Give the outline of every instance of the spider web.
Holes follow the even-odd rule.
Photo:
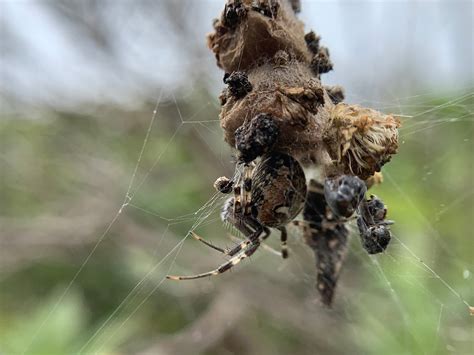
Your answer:
[[[388,313],[405,326],[406,339],[399,342],[417,342],[416,324],[425,321],[432,323],[432,334],[436,340],[430,349],[423,348],[425,352],[439,351],[438,344],[454,332],[466,343],[465,329],[457,329],[470,323],[466,321],[472,302],[472,261],[464,260],[459,252],[460,246],[454,247],[439,230],[439,220],[472,200],[473,188],[446,201],[433,213],[427,212],[411,196],[407,187],[408,183],[396,169],[396,162],[409,158],[404,155],[404,145],[417,140],[420,135],[440,129],[448,131],[458,123],[473,122],[474,87],[469,87],[443,94],[451,98],[441,103],[435,103],[432,97],[440,92],[424,91],[404,97],[386,93],[391,100],[375,100],[369,96],[349,95],[346,101],[357,103],[399,115],[404,123],[400,131],[401,149],[395,160],[384,168],[384,184],[373,191],[389,204],[389,216],[396,221],[391,244],[384,254],[369,257],[359,246],[356,227],[351,227],[353,235],[347,265],[358,265],[353,271],[346,266],[337,291],[336,310],[330,311],[330,316],[351,327],[355,338],[371,337],[370,331],[381,325],[379,333],[392,329],[372,315],[371,309],[381,309],[381,302],[397,311]],[[111,236],[114,227],[125,214],[138,214],[158,220],[165,227],[158,235],[150,263],[137,273],[136,281],[120,302],[80,344],[78,353],[100,352],[121,335],[121,331],[141,313],[146,303],[164,289],[174,295],[192,294],[188,289],[195,288],[204,292],[229,278],[237,278],[241,273],[257,278],[276,272],[284,277],[290,277],[316,297],[314,286],[315,272],[311,252],[298,235],[298,231],[290,229],[290,260],[282,261],[272,246],[272,241],[249,262],[241,263],[231,275],[201,281],[204,286],[173,284],[164,279],[170,271],[191,274],[219,265],[223,261],[217,256],[188,238],[191,231],[210,228],[218,230],[222,237],[215,241],[220,244],[230,242],[221,226],[218,213],[226,197],[216,194],[210,194],[202,200],[200,207],[184,215],[166,216],[140,203],[139,194],[150,183],[163,160],[172,158],[173,148],[180,144],[179,139],[189,130],[195,131],[199,140],[208,146],[218,164],[228,171],[230,156],[228,148],[214,146],[208,137],[221,137],[218,119],[200,120],[200,113],[218,102],[209,102],[193,107],[189,116],[185,116],[179,102],[186,101],[186,96],[163,92],[159,94],[147,125],[143,130],[143,140],[136,153],[136,159],[121,202],[71,279],[49,310],[27,343],[23,353],[28,352],[76,284],[79,277]],[[149,146],[155,138],[153,134],[168,123],[162,120],[163,111],[172,109],[178,123],[159,150],[150,152]],[[452,159],[455,147],[447,147],[447,151],[432,157],[424,167],[417,167],[420,183],[428,181],[439,163]],[[420,229],[412,232],[403,228],[404,220],[397,216],[397,210],[409,208]],[[185,248],[193,248],[203,255],[198,263],[183,256]],[[436,266],[439,260],[449,260],[450,269],[457,273],[446,274]],[[352,284],[350,275],[361,273],[367,278],[362,285]],[[410,297],[422,297],[426,306],[421,309],[414,309]],[[362,329],[353,319],[364,313],[366,329]],[[472,132],[460,143],[472,148]],[[364,295],[372,295],[373,304],[364,303]],[[444,331],[445,319],[449,317],[451,330]],[[439,153],[440,149],[431,148],[426,154]],[[454,166],[470,163],[466,161],[457,161]],[[427,246],[425,232],[432,243]],[[264,270],[254,276],[255,268]],[[143,159],[151,153],[152,159]],[[206,255],[210,260],[201,262]],[[112,331],[107,327],[115,323]],[[196,171],[196,179],[201,178]]]
[[[165,275],[178,266],[190,273],[197,272],[185,259],[177,261],[184,244],[188,241],[189,232],[206,225],[219,223],[216,215],[226,198],[217,194],[212,195],[198,210],[185,215],[169,218],[134,203],[135,196],[154,170],[158,168],[160,162],[184,127],[189,124],[194,128],[203,128],[212,134],[219,134],[217,120],[201,121],[183,117],[175,97],[171,95],[171,101],[175,106],[180,123],[163,148],[149,167],[141,166],[142,158],[154,128],[159,122],[158,110],[164,96],[160,94],[148,125],[139,154],[122,203],[97,241],[32,338],[30,346],[40,334],[43,327],[49,320],[70,290],[79,275],[92,258],[116,222],[126,210],[133,209],[162,220],[166,225],[165,231],[161,235],[156,248],[160,255],[124,298],[80,348],[79,353],[87,353],[91,344],[98,354],[106,344],[119,333],[121,329],[161,287],[171,287],[165,280]],[[420,256],[417,248],[409,245],[409,239],[405,234],[399,235],[396,228],[388,251],[378,256],[369,256],[352,242],[350,253],[357,258],[384,289],[383,293],[389,296],[388,301],[398,310],[403,323],[410,329],[414,316],[401,299],[403,291],[398,291],[393,280],[397,279],[396,283],[405,282],[411,287],[420,289],[427,301],[439,305],[438,321],[435,332],[439,333],[444,313],[450,312],[452,316],[463,319],[471,307],[467,300],[452,284],[449,277],[444,277],[435,268],[436,258],[427,262]],[[472,122],[472,103],[465,103],[474,97],[473,91],[432,107],[421,100],[429,94],[420,94],[404,98],[396,98],[396,103],[380,102],[377,109],[399,113],[404,122],[401,132],[401,140],[402,144],[416,133],[430,130],[441,125],[451,125],[457,122],[466,121]],[[413,208],[421,222],[430,233],[435,243],[455,261],[459,258],[433,225],[432,219],[424,215],[423,211],[415,204],[397,181],[396,173],[384,171],[385,183],[400,194],[402,201]],[[290,250],[292,257],[289,262],[295,264],[301,274],[291,271],[292,277],[299,278],[311,288],[314,281],[313,266],[303,265],[296,250],[305,245],[301,240],[296,240]],[[160,245],[172,225],[191,223],[187,233],[170,248],[161,251]],[[416,282],[416,279],[433,278],[449,292],[449,297],[441,299],[436,292]],[[467,113],[456,117],[436,118],[436,112],[450,107],[462,107]],[[447,213],[473,194],[471,190],[440,209],[438,216]],[[471,278],[469,269],[473,266],[459,260],[457,267],[459,273],[463,273],[466,281]],[[354,301],[346,297],[343,289],[338,289],[338,296],[347,308],[354,307]],[[112,333],[102,334],[103,329],[118,317],[119,324]],[[404,106],[403,102],[411,100],[417,98],[417,108],[420,112],[409,115],[403,112],[413,112],[413,106]],[[407,274],[392,271],[403,263],[415,268],[417,272],[407,270]],[[357,236],[357,230],[352,225],[351,229],[353,236]],[[220,278],[215,278],[209,282],[218,283]],[[259,267],[256,261],[249,268]],[[155,284],[152,288],[149,284],[150,279]],[[198,250],[203,253],[208,252],[204,248]],[[398,158],[403,159],[403,149]],[[397,219],[397,224],[403,224],[402,220]],[[280,253],[274,252],[276,259]],[[466,307],[460,310],[459,304]],[[238,268],[246,268],[240,264]],[[268,246],[269,251],[275,250]]]

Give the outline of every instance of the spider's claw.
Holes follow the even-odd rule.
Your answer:
[[[200,241],[204,240],[194,232],[192,230],[190,233],[193,238],[199,241]]]
[[[348,218],[355,212],[360,203],[364,198],[367,189],[365,184],[361,179],[356,176],[343,175],[336,178],[326,179],[324,189],[325,198],[332,211],[338,216]]]

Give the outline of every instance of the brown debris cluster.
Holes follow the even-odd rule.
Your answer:
[[[317,279],[316,286],[321,296],[321,302],[329,307],[332,303],[336,287],[348,249],[349,232],[343,220],[332,212],[325,199],[323,185],[314,180],[310,180],[305,205],[303,212],[304,220],[308,222],[303,228],[304,238],[315,254],[316,260]]]
[[[320,76],[333,68],[327,48],[320,45],[320,37],[312,31],[305,35],[303,23],[296,18],[294,9],[299,7],[299,1],[271,0],[228,0],[220,18],[214,22],[215,31],[208,36],[208,46],[215,54],[218,66],[226,72],[228,86],[221,95],[222,108],[220,117],[225,139],[228,144],[235,148],[235,131],[260,114],[271,115],[282,133],[274,146],[277,150],[290,154],[305,164],[315,164],[321,166],[329,174],[352,173],[366,180],[380,169],[397,150],[399,121],[392,116],[382,114],[377,111],[343,103],[344,95],[342,87],[326,87],[321,84]],[[228,78],[246,78],[245,86],[237,87]]]
[[[281,133],[275,145],[281,151],[292,155],[304,161],[309,158],[317,145],[321,146],[323,129],[322,123],[328,119],[320,120],[318,116],[330,117],[325,108],[332,106],[331,101],[317,79],[311,76],[311,72],[309,68],[297,61],[291,61],[283,65],[271,61],[248,72],[249,80],[252,84],[253,90],[244,97],[240,99],[228,94],[220,115],[225,139],[231,146],[235,147],[235,131],[241,126],[250,122],[255,117],[263,113],[272,117],[279,127]],[[326,101],[330,105],[325,105]]]
[[[219,19],[214,22],[214,32],[208,36],[208,45],[215,55],[218,66],[225,71],[224,82],[227,86],[219,97],[222,106],[220,116],[225,141],[238,152],[238,162],[247,164],[269,152],[282,153],[304,165],[320,167],[325,178],[348,176],[359,181],[364,190],[382,181],[381,168],[397,152],[399,120],[391,115],[386,115],[372,109],[344,103],[344,90],[339,86],[323,86],[320,77],[334,68],[328,49],[320,45],[321,39],[314,31],[304,34],[304,25],[295,15],[300,9],[300,0],[228,0]],[[325,305],[331,305],[335,289],[347,251],[349,232],[345,225],[346,218],[338,217],[324,192],[323,184],[311,180],[308,192],[305,197],[304,217],[306,242],[313,250],[316,256],[317,288]],[[388,232],[388,227],[383,219],[377,225],[364,220],[363,229],[365,239],[379,235],[373,231]],[[229,181],[220,179],[215,187],[220,191],[230,191]],[[262,183],[267,194],[280,186],[271,181],[272,189],[266,189],[270,183]],[[272,196],[262,195],[262,202],[256,212],[261,210],[264,203],[272,200]],[[279,190],[283,191],[287,184],[286,180]],[[269,218],[264,218],[267,225],[272,225]],[[370,219],[370,210],[365,216]]]
[[[295,17],[293,10],[286,1],[268,0],[228,0],[220,19],[214,22],[215,32],[208,36],[208,46],[215,54],[218,66],[227,72],[251,69],[263,60],[271,58],[280,50],[286,51],[301,61],[309,61],[311,57],[308,52],[304,38],[304,24]]]

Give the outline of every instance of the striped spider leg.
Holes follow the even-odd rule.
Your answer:
[[[228,261],[211,271],[191,276],[178,276],[168,275],[167,278],[174,280],[185,280],[202,278],[217,275],[230,269],[246,258],[252,255],[260,246],[260,242],[268,237],[270,233],[269,229],[265,227],[254,218],[250,216],[250,208],[247,206],[250,202],[251,186],[252,183],[251,178],[254,167],[254,163],[244,163],[236,166],[235,183],[227,178],[223,177],[217,179],[214,185],[217,190],[222,193],[228,193],[233,192],[233,197],[229,198],[224,205],[221,215],[221,219],[237,228],[246,238],[245,240],[231,249],[226,249],[216,246],[193,232],[190,232],[194,238],[213,249],[231,257]]]
[[[229,250],[218,247],[206,241],[202,238],[193,233],[193,237],[200,241],[206,245],[231,257],[228,261],[211,271],[191,276],[176,276],[168,275],[167,278],[174,280],[186,280],[202,278],[209,276],[217,275],[229,270],[246,258],[251,256],[256,251],[260,245],[260,242],[268,237],[270,233],[269,229],[251,217],[243,216],[241,217],[243,218],[237,217],[238,219],[234,221],[228,220],[229,222],[234,224],[247,238],[246,240]],[[226,204],[227,208],[223,213],[233,214],[234,198],[230,198]]]

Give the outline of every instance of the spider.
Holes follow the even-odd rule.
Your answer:
[[[286,246],[287,234],[286,225],[294,219],[303,209],[307,190],[305,174],[301,165],[297,160],[288,154],[271,150],[279,134],[279,130],[273,119],[265,114],[259,114],[250,123],[239,128],[236,132],[236,147],[240,154],[233,181],[223,177],[216,180],[215,185],[216,189],[223,193],[229,193],[233,191],[234,196],[229,198],[225,204],[221,216],[222,220],[231,224],[245,236],[245,240],[232,249],[225,249],[215,246],[193,233],[194,238],[232,258],[215,270],[191,276],[174,276],[168,275],[167,278],[175,280],[197,279],[222,273],[230,269],[244,259],[252,255],[259,247],[262,241],[270,235],[270,228],[277,228],[281,234],[282,255],[285,259],[288,255]],[[254,162],[259,157],[258,163]]]
[[[245,240],[233,248],[224,249],[210,243],[193,232],[193,237],[208,246],[230,257],[228,261],[211,271],[191,276],[178,276],[168,275],[167,279],[178,280],[198,279],[223,273],[255,253],[261,244],[270,234],[270,227],[280,230],[281,254],[283,258],[288,258],[288,253],[286,245],[287,237],[286,225],[290,223],[301,226],[306,225],[329,239],[328,230],[332,231],[331,225],[340,225],[339,229],[336,228],[336,236],[343,235],[347,239],[347,232],[341,233],[341,228],[345,228],[343,224],[355,211],[364,198],[366,190],[365,183],[357,177],[344,175],[339,177],[327,179],[324,187],[317,185],[320,192],[315,201],[312,189],[308,192],[304,170],[299,162],[290,155],[271,149],[279,133],[274,121],[267,115],[262,114],[256,116],[250,123],[239,128],[236,133],[236,146],[240,154],[233,180],[223,177],[216,179],[215,186],[218,191],[227,194],[233,192],[233,196],[225,202],[221,216],[222,220],[231,224],[245,236]],[[377,213],[375,220],[380,222],[385,216],[381,216],[378,208],[373,208],[365,214],[368,221],[371,211],[376,209]],[[305,222],[299,223],[293,221],[303,209]],[[321,260],[323,250],[320,246],[318,253]],[[309,187],[312,188],[316,183],[312,180]],[[330,265],[326,261],[325,268]],[[312,244],[307,238],[308,244]]]
[[[299,162],[289,155],[277,152],[263,154],[257,164],[251,164],[243,163],[242,172],[237,174],[236,182],[225,178],[219,178],[215,185],[218,190],[223,193],[233,192],[234,196],[229,198],[225,204],[221,216],[222,220],[231,224],[244,235],[246,239],[232,249],[224,249],[214,245],[192,232],[193,237],[210,247],[232,258],[214,270],[191,276],[174,276],[168,275],[167,279],[180,280],[196,279],[219,274],[229,270],[244,259],[251,256],[259,247],[263,241],[270,235],[270,228],[277,228],[281,233],[282,257],[286,258],[288,254],[286,246],[287,234],[286,225],[290,222],[300,213],[303,208],[307,189],[304,171]]]

